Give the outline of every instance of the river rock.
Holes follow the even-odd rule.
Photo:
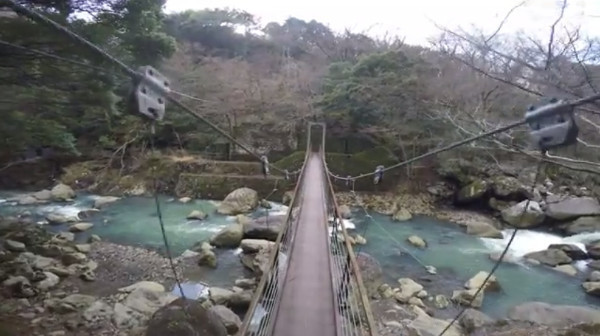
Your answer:
[[[93,243],[102,241],[101,240],[101,238],[97,235],[93,234],[89,236],[88,243]]]
[[[22,252],[26,251],[26,245],[20,242],[8,239],[6,241],[5,239],[4,246],[5,246],[7,250],[15,252]]]
[[[355,243],[359,245],[365,245],[367,244],[367,240],[362,236],[358,234],[354,236],[354,239]]]
[[[271,241],[275,241],[281,229],[286,218],[286,215],[278,215],[274,216],[264,216],[256,219],[244,225],[244,237],[254,239],[266,239]]]
[[[83,312],[82,316],[87,326],[90,327],[96,326],[105,321],[111,318],[114,313],[113,308],[105,302],[100,300],[94,302]]]
[[[235,286],[244,289],[252,289],[256,287],[257,283],[255,279],[247,279],[241,278],[243,279],[237,279],[235,282]]]
[[[28,195],[24,195],[18,198],[18,204],[21,205],[29,205],[36,204],[40,201],[39,200],[32,196]]]
[[[179,299],[157,311],[152,317],[148,325],[145,336],[227,336],[227,329],[221,319],[215,312],[205,308],[200,301]]]
[[[88,209],[80,211],[79,210],[77,217],[82,220],[88,219],[100,213],[100,210],[98,209]]]
[[[588,274],[587,281],[592,282],[600,282],[600,271],[592,271],[589,275]]]
[[[31,284],[27,278],[23,276],[11,276],[2,282],[2,286],[11,289],[14,294],[20,297],[24,297],[25,298],[34,296],[36,293]]]
[[[415,235],[412,235],[407,238],[407,240],[408,242],[417,247],[421,248],[425,248],[427,245],[427,243],[421,238]]]
[[[218,247],[235,247],[239,246],[244,235],[244,226],[237,224],[231,224],[222,230],[212,237],[210,241],[211,245]]]
[[[583,233],[592,232],[596,232],[600,231],[600,216],[593,216],[589,217],[581,217],[570,223],[564,225],[564,229],[568,235],[573,235]]]
[[[70,232],[60,232],[53,236],[51,241],[54,243],[63,243],[70,242],[74,241],[75,237],[74,233]]]
[[[189,197],[183,197],[178,200],[180,203],[184,203],[184,204],[188,203],[193,199]]]
[[[557,249],[561,250],[567,254],[571,259],[576,260],[583,260],[588,259],[588,254],[582,250],[577,246],[572,244],[552,244],[548,246],[548,249]]]
[[[516,306],[510,309],[508,313],[508,317],[513,320],[531,322],[551,326],[567,326],[582,323],[600,323],[600,311],[595,309],[580,306],[558,305],[552,305],[540,302],[528,302]]]
[[[235,335],[239,330],[242,324],[241,319],[233,312],[228,308],[222,305],[217,305],[210,308],[210,311],[214,312],[220,319],[223,323],[229,335]]]
[[[85,310],[95,302],[97,298],[93,296],[80,294],[72,294],[68,296],[59,301],[59,305],[62,305],[64,309],[64,312],[70,311]]]
[[[217,257],[215,253],[210,249],[203,249],[198,252],[198,258],[197,262],[199,266],[205,266],[213,268],[217,268]]]
[[[465,288],[470,289],[478,289],[483,285],[484,281],[489,274],[489,272],[481,271],[465,283]],[[484,291],[496,291],[500,290],[500,286],[496,276],[492,275],[486,283]]]
[[[460,189],[456,196],[456,201],[461,204],[469,203],[473,202],[482,198],[489,192],[491,188],[491,184],[484,180],[477,180]]]
[[[489,207],[497,211],[502,211],[512,206],[511,202],[507,201],[499,200],[494,197],[491,197],[488,202]]]
[[[477,310],[471,308],[467,308],[462,315],[459,320],[460,325],[461,325],[466,333],[471,333],[485,325],[495,323],[494,319],[491,318],[485,314]]]
[[[554,267],[555,270],[572,276],[576,276],[577,274],[577,269],[571,265],[561,265]]]
[[[594,241],[586,245],[587,254],[592,258],[595,259],[600,259],[600,240],[596,240],[598,241]]]
[[[405,208],[400,207],[398,210],[394,211],[392,218],[393,220],[398,221],[407,221],[411,219],[412,219],[412,214]]]
[[[107,205],[115,202],[121,199],[119,197],[109,196],[100,196],[96,198],[94,202],[94,207],[98,209],[99,209]]]
[[[244,253],[255,253],[264,248],[269,248],[275,244],[275,243],[267,240],[255,239],[243,239],[241,242],[240,246],[242,249]]]
[[[405,335],[416,336],[436,336],[441,334],[444,329],[448,326],[448,321],[433,318],[421,310],[419,308],[418,313],[418,317],[408,324],[406,328],[409,332]],[[453,324],[444,334],[444,336],[464,336],[462,329],[458,324]]]
[[[378,289],[378,291],[382,298],[386,299],[390,298],[394,296],[394,292],[390,285],[386,284],[382,284]]]
[[[75,222],[79,220],[77,218],[64,215],[55,213],[50,213],[45,216],[47,221],[51,224],[61,224],[71,222]]]
[[[396,300],[402,303],[408,303],[409,299],[415,295],[422,290],[423,290],[423,286],[417,283],[413,280],[409,278],[402,278],[398,280],[399,286],[400,284],[399,290],[394,296]]]
[[[527,198],[529,198],[529,194],[528,190],[517,178],[509,176],[498,176],[493,179],[493,183],[492,190],[494,195],[502,199],[509,199],[518,201]]]
[[[43,272],[45,276],[45,279],[36,283],[35,287],[42,291],[46,291],[56,286],[60,282],[60,278],[56,275],[52,273],[48,272]]]
[[[91,250],[91,245],[89,244],[76,244],[75,247],[78,252],[85,253],[89,253]]]
[[[583,287],[586,293],[595,296],[600,296],[600,282],[596,281],[594,282],[586,282],[582,283],[582,287]]]
[[[239,214],[248,213],[257,208],[259,204],[258,193],[253,189],[243,187],[235,190],[226,196],[217,209],[218,213],[225,215],[235,215]]]
[[[524,256],[526,258],[535,260],[541,263],[552,267],[564,264],[571,264],[572,260],[564,251],[556,249],[548,249],[541,251],[533,252],[529,253]]]
[[[594,260],[590,262],[586,265],[591,269],[598,270],[600,270],[600,260]]]
[[[282,200],[282,204],[288,206],[291,202],[294,195],[294,191],[286,191],[283,196]]]
[[[62,184],[58,184],[51,189],[51,198],[56,201],[67,201],[73,199],[76,195],[72,188],[66,185],[61,183]]]
[[[234,293],[232,291],[225,289],[217,287],[211,287],[209,290],[209,296],[212,302],[216,305],[227,305],[229,302],[231,297]]]
[[[68,266],[74,264],[80,264],[84,263],[87,259],[87,257],[85,254],[78,252],[73,252],[75,253],[71,253],[63,254],[61,258],[61,259],[64,264]]]
[[[43,201],[49,201],[52,197],[52,192],[49,190],[46,189],[39,191],[32,194],[32,196],[38,200]]]
[[[193,210],[186,218],[190,220],[204,220],[207,216],[208,215],[199,210]]]
[[[124,302],[125,305],[130,308],[145,315],[150,316],[161,307],[166,305],[177,299],[177,296],[170,293],[163,292],[141,288],[137,288],[127,296]]]
[[[450,303],[447,297],[443,295],[439,294],[441,295],[436,295],[434,299],[434,304],[436,308],[440,309],[444,309],[448,307]]]
[[[475,298],[475,295],[479,289],[469,289],[467,290],[457,290],[453,291],[452,300],[463,306],[469,306],[475,308],[480,308],[482,305],[484,297],[484,292],[483,290],[478,293]]]
[[[466,233],[472,235],[485,238],[491,238],[502,239],[503,235],[501,231],[497,229],[491,224],[480,221],[470,220],[465,223],[466,227]]]
[[[344,219],[348,219],[352,218],[352,212],[349,206],[347,205],[340,205],[338,208],[340,216]]]
[[[557,220],[564,220],[573,219],[584,216],[600,216],[600,204],[597,199],[590,197],[570,197],[560,200],[548,197],[547,202],[546,215],[551,218]]]
[[[229,305],[233,308],[231,309],[247,310],[252,300],[253,296],[253,291],[245,290],[247,291],[235,292],[229,297]]]
[[[380,264],[375,258],[368,254],[363,252],[359,252],[356,257],[356,260],[362,276],[364,285],[367,292],[370,297],[378,297],[378,288],[382,285],[383,281],[383,272]]]
[[[138,289],[143,289],[149,291],[163,292],[165,291],[165,287],[159,283],[151,281],[141,281],[136,283],[129,286],[118,289],[119,292],[124,293],[130,293]]]
[[[73,274],[73,272],[67,268],[59,266],[54,266],[50,267],[46,270],[62,278],[65,278]]]
[[[94,272],[90,270],[85,270],[80,276],[81,279],[88,282],[92,282],[96,280],[96,277]]]
[[[121,330],[129,330],[135,328],[140,327],[144,325],[148,319],[145,315],[121,303],[118,302],[114,304],[112,320],[116,327]],[[163,321],[163,323],[168,323],[167,321]]]
[[[77,223],[70,226],[69,229],[70,232],[82,232],[86,231],[90,229],[94,226],[94,224],[86,222],[80,222],[82,223]]]
[[[529,201],[525,200],[511,207],[504,209],[501,213],[502,219],[511,225],[518,228],[527,228],[534,227],[542,223],[545,218],[545,214],[541,208],[540,204],[534,201]],[[528,201],[529,203],[524,215],[523,212]]]

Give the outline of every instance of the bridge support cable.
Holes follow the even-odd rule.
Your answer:
[[[353,248],[350,242],[350,237],[340,214],[334,190],[328,172],[325,159],[325,124],[315,124],[322,127],[321,163],[323,167],[324,178],[327,184],[325,188],[326,210],[330,234],[330,248],[332,272],[337,308],[340,314],[340,330],[342,336],[373,336],[377,335],[376,325],[373,318],[367,292],[364,286],[361,274]]]
[[[286,216],[274,245],[271,249],[269,261],[266,268],[261,270],[263,273],[238,335],[247,336],[267,336],[272,334],[284,283],[285,283],[288,266],[288,257],[290,256],[294,240],[294,236],[301,211],[302,197],[301,189],[304,179],[304,172],[310,150],[310,132],[309,134],[303,167],[299,171],[297,183]]]

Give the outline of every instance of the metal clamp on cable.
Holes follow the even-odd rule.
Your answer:
[[[374,184],[379,184],[383,179],[384,167],[383,165],[379,165],[378,167],[377,165],[374,175]]]
[[[152,120],[158,121],[162,120],[165,114],[165,108],[167,97],[170,92],[170,84],[167,78],[150,66],[143,66],[139,68],[139,76],[135,81],[135,86],[132,99],[136,106],[136,110],[144,116]]]
[[[353,176],[349,175],[346,177],[346,186],[350,186],[351,181],[352,177]]]
[[[269,162],[267,156],[263,155],[262,157],[261,155],[262,171],[263,174],[266,178],[269,174]]]
[[[284,172],[285,174],[285,180],[289,180],[290,178],[290,174],[288,170],[286,168]]]
[[[574,118],[574,107],[564,101],[553,98],[550,103],[537,107],[531,105],[525,115],[525,118],[531,130],[530,135],[534,144],[542,151],[546,151],[552,148],[568,145],[576,143],[578,134],[578,128]]]

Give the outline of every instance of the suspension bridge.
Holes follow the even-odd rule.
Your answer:
[[[331,336],[354,335],[358,336],[377,335],[367,296],[356,259],[348,238],[348,233],[340,216],[324,158],[325,140],[325,124],[311,123],[308,127],[308,143],[304,161],[284,225],[278,236],[266,271],[262,277],[239,334],[256,336],[277,335],[295,336],[314,335]]]
[[[267,159],[236,139],[203,116],[177,100],[173,95],[196,98],[171,90],[167,79],[150,67],[144,67],[136,71],[77,34],[34,10],[11,0],[0,0],[0,7],[9,7],[17,13],[60,33],[112,64],[134,79],[136,87],[134,93],[140,115],[153,123],[164,118],[166,100],[188,113],[262,162],[265,177],[270,168],[287,176],[297,176],[297,182],[287,215],[273,248],[238,335],[245,336],[375,336],[377,331],[355,253],[337,206],[331,177],[353,185],[357,179],[373,176],[378,184],[386,171],[408,165],[431,156],[528,124],[534,144],[542,153],[531,189],[535,187],[543,162],[549,162],[545,155],[548,150],[576,143],[578,130],[574,117],[574,108],[600,100],[600,93],[569,101],[554,101],[536,108],[530,108],[523,119],[455,142],[387,167],[380,166],[373,172],[347,177],[336,176],[328,170],[325,158],[325,125],[321,123],[309,123],[305,157],[301,170],[291,173],[270,164]],[[2,44],[75,65],[96,68],[89,64],[30,49],[0,41]],[[473,296],[471,302],[475,299],[499,266],[518,231],[518,227],[513,233],[501,256]],[[469,303],[437,336],[443,336],[471,304]],[[159,220],[168,256],[172,259],[161,216]],[[522,219],[529,206],[529,199],[520,214]],[[512,144],[507,146],[520,152],[524,149]],[[171,264],[176,281],[180,285],[175,267]],[[154,194],[159,214],[158,196]]]

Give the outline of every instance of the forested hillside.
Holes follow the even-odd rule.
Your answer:
[[[163,11],[164,0],[78,0],[30,1],[22,2],[44,12],[132,66],[153,65],[161,69],[171,80],[176,91],[195,97],[181,99],[205,116],[262,153],[294,151],[306,121],[325,120],[335,137],[362,137],[371,143],[386,145],[401,158],[411,157],[442,145],[523,117],[526,106],[536,103],[541,95],[572,98],[595,92],[598,82],[597,58],[600,54],[597,39],[585,36],[575,27],[568,28],[558,19],[543,41],[528,35],[481,34],[442,29],[429,48],[406,45],[398,38],[376,38],[357,32],[336,32],[319,22],[290,18],[284,22],[259,22],[251,13],[235,10],[211,9],[166,15]],[[0,126],[0,161],[5,164],[41,153],[67,154],[79,157],[110,158],[116,152],[124,158],[137,155],[148,147],[149,128],[129,111],[126,103],[130,80],[113,67],[52,30],[20,17],[6,8],[0,16],[0,87],[2,91],[0,106],[4,119]],[[161,149],[178,149],[207,154],[226,141],[196,120],[170,105],[165,121],[158,126],[155,142]],[[598,108],[589,105],[579,119],[581,134],[579,145],[552,156],[552,160],[570,166],[595,169],[598,165],[581,162],[599,160],[596,144],[600,144]],[[524,148],[528,145],[526,129],[522,129],[474,144],[465,152],[491,162],[503,160],[505,154],[525,150],[525,157],[538,155]],[[80,62],[87,66],[69,63],[48,54]]]

